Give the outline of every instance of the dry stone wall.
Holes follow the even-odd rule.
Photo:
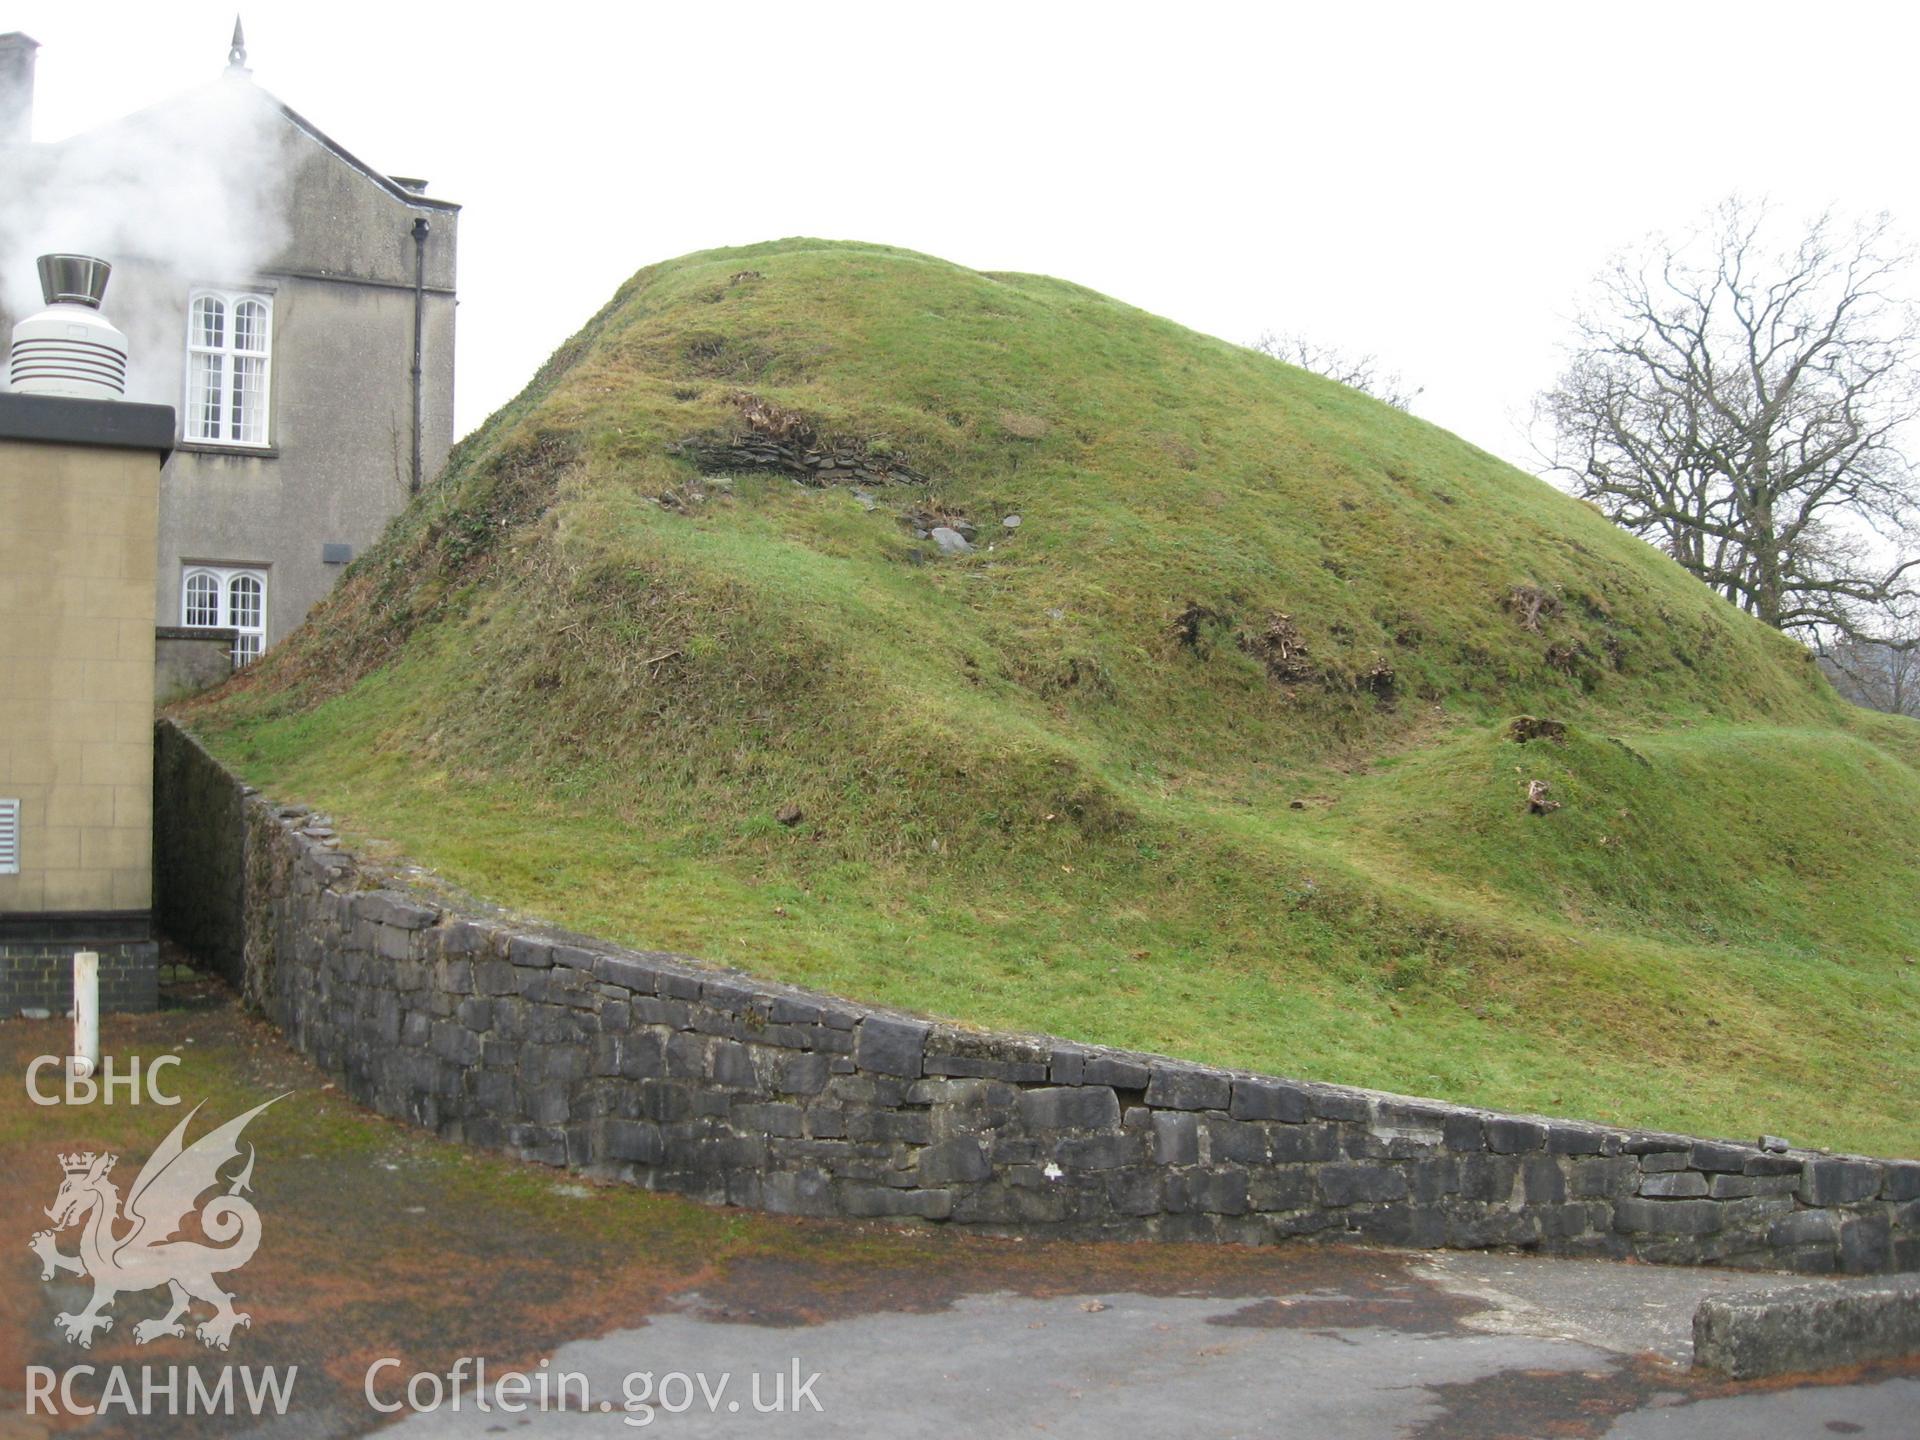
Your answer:
[[[1295,1237],[1360,1238],[1420,1247],[1516,1246],[1566,1254],[1861,1273],[1920,1268],[1920,1162],[1882,1161],[1499,1113],[1349,1088],[1243,1073],[1042,1037],[976,1031],[715,969],[687,956],[628,950],[494,914],[458,912],[390,887],[340,850],[326,826],[246,790],[183,733],[163,725],[159,813],[183,818],[163,840],[181,848],[169,882],[203,892],[162,901],[216,935],[243,935],[245,993],[359,1101],[452,1138],[704,1200],[812,1216],[915,1217],[1006,1232],[1265,1242]],[[218,923],[214,912],[235,893],[241,913]]]

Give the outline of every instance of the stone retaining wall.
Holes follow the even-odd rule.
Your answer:
[[[188,817],[168,838],[184,850],[168,879],[203,891],[188,903],[166,896],[162,913],[206,916],[237,893],[239,912],[209,933],[244,934],[244,991],[357,1100],[455,1139],[711,1201],[810,1215],[918,1217],[1011,1232],[1265,1242],[1296,1236],[1357,1237],[1412,1246],[1517,1246],[1569,1254],[1863,1273],[1920,1268],[1920,1163],[1835,1156],[1484,1111],[1348,1088],[1253,1075],[1041,1037],[979,1032],[718,970],[685,956],[628,950],[494,915],[456,912],[388,887],[338,849],[327,826],[245,790],[181,732],[162,725],[159,812]],[[237,813],[238,844],[221,817]]]

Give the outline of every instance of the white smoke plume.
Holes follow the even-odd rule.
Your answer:
[[[245,79],[235,75],[63,142],[0,148],[0,320],[7,326],[43,307],[34,259],[48,252],[84,253],[106,259],[115,267],[102,312],[130,338],[129,399],[177,405],[188,290],[195,284],[243,285],[267,266],[286,244],[292,133],[276,102]]]

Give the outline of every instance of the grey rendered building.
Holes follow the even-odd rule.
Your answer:
[[[47,221],[0,237],[1,265],[31,274],[33,248],[89,251],[114,263],[105,311],[131,341],[129,399],[172,405],[180,415],[175,449],[161,480],[156,595],[158,625],[236,630],[241,662],[290,632],[445,458],[452,442],[457,205],[425,196],[423,182],[393,178],[364,163],[252,81],[237,25],[226,73],[200,89],[59,144],[29,144],[35,43],[21,35],[0,36],[0,151],[7,159],[9,206]],[[211,132],[224,136],[218,182],[206,192],[205,161],[185,139]],[[0,323],[9,329],[25,310],[18,282],[0,294]]]

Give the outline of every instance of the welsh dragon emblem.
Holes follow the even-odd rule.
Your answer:
[[[226,1182],[226,1190],[199,1205],[202,1194],[223,1183],[219,1171],[242,1153],[238,1137],[249,1122],[284,1094],[243,1114],[185,1146],[182,1140],[199,1106],[182,1119],[141,1168],[122,1204],[117,1186],[109,1178],[118,1156],[88,1153],[59,1156],[65,1177],[47,1214],[54,1226],[33,1235],[28,1247],[41,1258],[43,1282],[64,1271],[92,1278],[95,1292],[83,1312],[57,1314],[54,1324],[67,1340],[90,1349],[95,1332],[112,1329],[111,1305],[119,1294],[167,1287],[170,1307],[164,1316],[140,1321],[132,1333],[139,1344],[186,1334],[181,1320],[195,1300],[214,1307],[214,1315],[196,1326],[196,1336],[208,1346],[226,1350],[235,1327],[250,1325],[250,1316],[233,1308],[233,1299],[212,1277],[243,1267],[257,1250],[260,1234],[259,1214],[243,1193],[250,1189],[255,1154],[248,1144],[245,1165]],[[82,1225],[77,1255],[65,1254],[56,1247],[56,1232]],[[189,1221],[195,1219],[207,1243],[181,1234]]]

